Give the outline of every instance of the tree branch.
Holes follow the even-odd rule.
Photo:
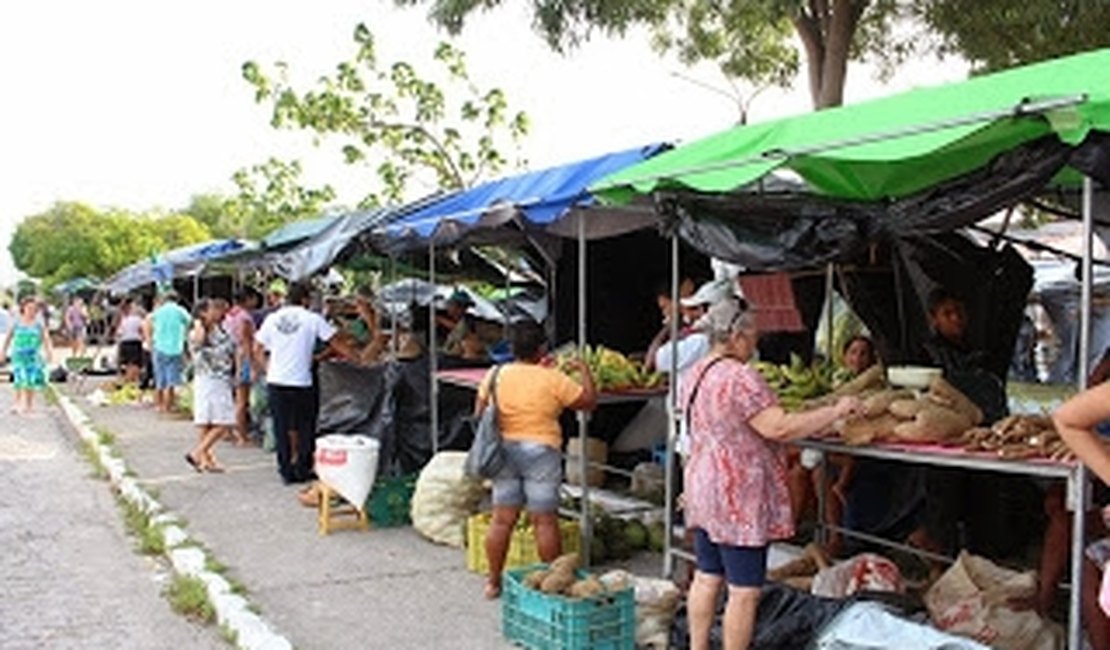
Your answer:
[[[439,139],[424,126],[418,123],[408,123],[400,122],[394,123],[375,120],[371,120],[367,123],[367,127],[378,129],[405,129],[418,132],[429,141],[439,154],[439,158],[446,162],[446,167],[455,181],[459,189],[464,189],[468,187],[468,183],[464,178],[461,171],[457,166],[452,156]]]

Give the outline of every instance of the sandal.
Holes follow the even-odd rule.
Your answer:
[[[484,587],[484,597],[488,600],[494,600],[500,597],[502,589],[501,585],[488,580]]]
[[[198,461],[193,457],[191,453],[185,453],[184,456],[185,460],[193,469],[199,473],[203,471],[203,469]]]

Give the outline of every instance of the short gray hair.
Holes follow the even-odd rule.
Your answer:
[[[756,329],[755,315],[749,310],[744,309],[739,300],[731,298],[719,302],[712,307],[706,315],[705,321],[711,342],[715,344],[725,343],[736,333],[746,331],[752,331]]]

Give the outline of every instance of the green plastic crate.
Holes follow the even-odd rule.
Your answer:
[[[370,495],[367,500],[366,509],[370,519],[375,526],[384,528],[404,526],[411,524],[411,502],[417,478],[416,474],[393,477],[384,477],[376,480]]]
[[[539,564],[507,571],[503,579],[502,606],[502,633],[507,640],[522,647],[538,650],[634,650],[636,627],[634,591],[630,588],[596,598],[576,599],[546,594],[522,585],[523,576],[547,565]],[[579,571],[579,577],[585,577],[585,572]]]

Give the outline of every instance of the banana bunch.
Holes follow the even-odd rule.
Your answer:
[[[647,372],[641,364],[631,360],[621,353],[603,346],[587,346],[582,351],[582,357],[589,368],[599,391],[617,391],[641,388],[654,388],[662,384],[662,374],[651,372]],[[572,348],[556,355],[556,367],[575,380],[580,381],[579,372],[570,364],[576,354]]]
[[[781,365],[760,361],[753,362],[753,366],[763,377],[778,396],[783,407],[789,410],[800,408],[806,402],[831,392],[835,386],[849,378],[851,373],[831,362],[826,361],[816,362],[807,366],[798,354],[791,354],[790,363]]]
[[[123,384],[108,394],[108,401],[110,404],[117,405],[136,402],[140,401],[142,397],[142,390],[135,384]]]

